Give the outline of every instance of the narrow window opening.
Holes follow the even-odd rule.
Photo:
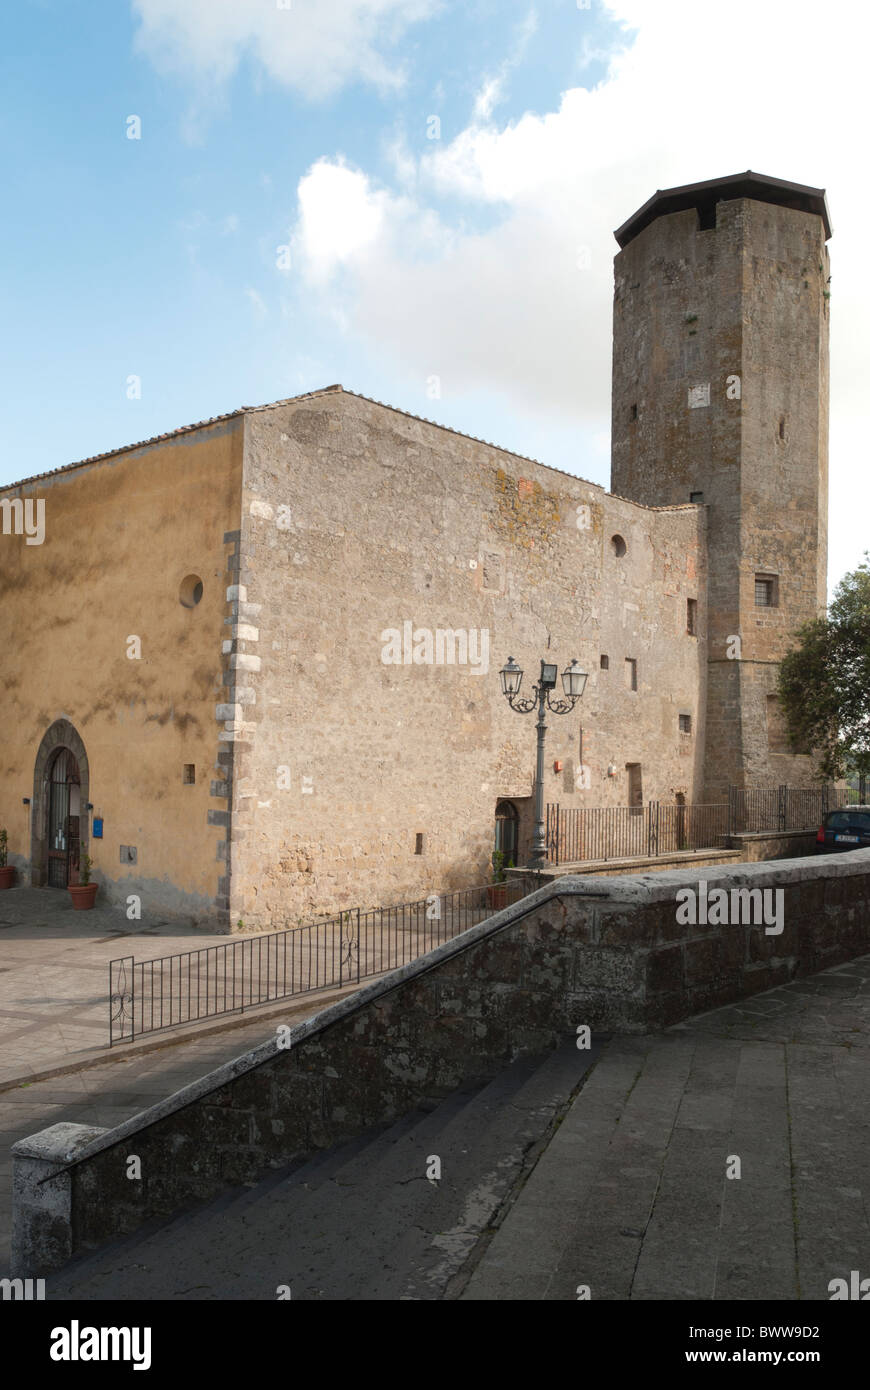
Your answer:
[[[195,784],[195,764],[185,764],[183,767],[183,784],[188,785]]]
[[[625,668],[626,672],[626,684],[628,689],[632,691],[637,691],[637,659],[626,658]]]
[[[611,545],[614,553],[618,558],[622,558],[626,553],[627,547],[624,539],[620,534],[616,534],[611,537]]]
[[[600,669],[605,670],[609,670],[609,656],[606,654],[602,654],[600,657]]]
[[[778,586],[777,577],[773,575],[755,574],[755,607],[771,607],[778,606]]]
[[[637,420],[638,416],[638,407],[636,403],[633,403],[630,408],[630,419],[633,421]]]
[[[697,636],[697,600],[691,598],[687,600],[687,634],[693,636]]]
[[[421,832],[417,832],[415,838],[415,855],[422,855],[424,852],[424,834]]]

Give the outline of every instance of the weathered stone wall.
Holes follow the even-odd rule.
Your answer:
[[[31,878],[31,851],[37,884],[45,882],[46,771],[58,731],[74,729],[81,780],[81,849],[90,854],[103,897],[124,909],[128,895],[138,895],[144,916],[185,915],[213,926],[227,922],[218,903],[228,807],[215,764],[221,746],[214,708],[222,697],[221,645],[226,634],[227,591],[240,505],[242,438],[240,417],[108,456],[4,490],[0,497],[43,500],[45,528],[42,544],[28,544],[25,535],[0,534],[0,654],[4,703],[4,732],[0,764],[0,825],[8,829],[10,857],[25,884]],[[202,579],[202,599],[190,608],[179,601],[182,582],[192,574]],[[105,826],[102,840],[92,838],[88,799]],[[184,765],[195,767],[195,783],[184,784]],[[122,860],[122,846],[135,850],[135,863]]]
[[[777,665],[798,625],[824,610],[826,561],[829,260],[822,218],[751,198],[718,202],[715,228],[701,230],[694,208],[655,219],[615,259],[613,387],[613,491],[654,506],[688,501],[691,493],[700,491],[709,517],[707,763],[704,800],[724,800],[728,785],[807,785],[811,775],[810,758],[790,753],[768,737],[768,705],[776,687]],[[778,605],[768,608],[755,607],[754,575],[764,573],[778,578]]]
[[[511,712],[500,691],[498,669],[513,654],[525,670],[524,695],[537,677],[541,656],[565,666],[575,656],[590,674],[586,693],[571,715],[549,717],[545,797],[566,805],[628,804],[628,763],[641,764],[644,798],[697,800],[703,744],[704,639],[686,632],[687,598],[696,599],[703,634],[705,569],[703,513],[693,506],[654,511],[610,496],[599,487],[337,389],[247,415],[239,618],[246,618],[230,658],[247,668],[238,693],[232,847],[232,921],[248,928],[276,926],[361,903],[390,902],[488,878],[497,800],[514,799],[528,839],[535,753],[534,718]],[[487,635],[489,666],[382,661],[388,629],[403,633],[448,630]],[[637,691],[628,688],[627,658],[637,661]],[[679,733],[679,714],[691,715],[692,733]]]
[[[808,831],[789,831],[772,833],[762,832],[746,832],[735,834],[729,837],[727,843],[734,849],[739,851],[741,859],[748,862],[768,861],[816,854],[816,830]]]
[[[870,850],[842,855],[737,867],[725,872],[695,870],[619,879],[564,878],[299,1025],[284,1049],[274,1040],[225,1066],[128,1122],[102,1135],[70,1124],[54,1127],[16,1144],[13,1274],[33,1277],[144,1223],[353,1137],[397,1118],[426,1098],[445,1096],[465,1082],[491,1077],[515,1057],[549,1051],[583,1025],[609,1031],[646,1032],[867,952],[870,947]],[[727,924],[685,921],[685,890],[698,894],[703,880],[710,904],[715,889],[782,892],[781,931],[768,933],[774,914]],[[130,1182],[126,1156],[133,1151],[142,1159],[142,1182]]]

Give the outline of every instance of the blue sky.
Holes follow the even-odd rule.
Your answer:
[[[429,115],[438,114],[444,141],[466,127],[484,74],[497,71],[525,31],[529,36],[501,110],[503,118],[552,109],[561,88],[577,81],[582,42],[617,26],[567,0],[533,11],[526,3],[447,4],[386,48],[407,71],[403,88],[389,93],[356,79],[328,98],[314,99],[271,78],[248,56],[226,84],[207,80],[201,92],[184,72],[167,72],[136,44],[141,19],[119,0],[90,0],[76,7],[56,0],[34,0],[7,9],[0,72],[2,146],[10,201],[2,225],[4,334],[2,365],[7,424],[0,468],[4,483],[246,404],[257,404],[334,382],[517,446],[517,431],[485,397],[432,402],[423,381],[405,373],[394,359],[324,321],[320,304],[276,267],[276,248],[289,242],[299,179],[319,157],[342,158],[378,180],[391,177],[386,147],[398,138],[425,150]],[[448,214],[483,229],[498,215],[492,208],[470,209],[448,195],[438,203]],[[131,373],[141,377],[141,399],[128,399],[126,381]],[[141,117],[141,140],[127,139],[127,117]]]
[[[2,377],[5,408],[0,483],[12,481],[244,405],[259,404],[335,382],[607,484],[613,229],[657,188],[749,168],[829,188],[834,222],[832,474],[832,576],[857,563],[867,543],[855,503],[856,470],[864,488],[863,403],[868,305],[861,236],[867,210],[848,166],[863,86],[848,4],[826,7],[827,51],[848,56],[820,67],[805,32],[818,14],[809,4],[736,0],[725,17],[683,0],[545,0],[291,0],[84,0],[30,0],[6,8],[0,68],[0,135],[7,199],[2,224]],[[141,119],[141,140],[127,138],[128,117]],[[141,378],[141,399],[128,399],[127,380]],[[731,85],[734,103],[708,100]]]

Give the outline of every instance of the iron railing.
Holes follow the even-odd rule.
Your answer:
[[[861,798],[857,789],[827,785],[804,788],[782,786],[771,788],[729,788],[728,802],[686,805],[653,801],[641,806],[563,808],[556,802],[546,807],[546,836],[549,862],[554,865],[583,861],[659,857],[684,850],[689,851],[720,847],[727,835],[816,829],[828,811],[859,803]]]
[[[718,847],[727,832],[728,804],[690,805],[651,802],[640,806],[562,808],[559,804],[547,804],[546,833],[549,863],[556,865],[587,860],[606,860],[661,856],[677,852]]]
[[[816,829],[828,811],[860,803],[860,796],[857,789],[826,784],[808,788],[799,788],[783,785],[773,788],[729,788],[728,833],[758,833]]]
[[[338,987],[386,972],[417,958],[535,890],[544,881],[533,872],[512,876],[503,883],[429,895],[424,899],[371,910],[351,909],[325,921],[273,933],[237,938],[226,943],[141,961],[130,956],[113,960],[109,966],[109,1046],[173,1027],[239,1012],[296,995]]]

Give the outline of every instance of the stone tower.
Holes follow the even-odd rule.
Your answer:
[[[808,785],[812,772],[810,758],[790,753],[775,692],[778,663],[800,624],[822,613],[826,602],[829,264],[826,242],[832,233],[824,191],[749,172],[658,192],[614,233],[621,249],[615,259],[612,425],[612,492],[647,505],[703,504],[707,517],[708,573],[706,630],[707,674],[705,745],[705,800],[724,800],[728,786]]]

